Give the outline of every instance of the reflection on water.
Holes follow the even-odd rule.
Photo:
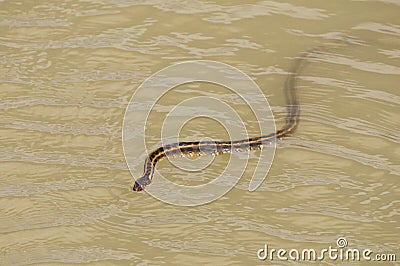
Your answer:
[[[20,265],[38,263],[88,263],[132,265],[177,264],[201,264],[234,265],[258,262],[256,252],[266,243],[273,248],[325,248],[341,236],[346,237],[349,248],[371,249],[376,252],[398,253],[399,191],[399,134],[400,34],[399,5],[397,1],[355,1],[312,3],[257,1],[249,3],[190,1],[109,1],[105,0],[73,1],[48,4],[27,1],[2,3],[0,23],[0,110],[0,159],[1,163],[0,214],[0,265]],[[256,192],[247,192],[248,183],[256,165],[259,151],[253,151],[244,175],[234,189],[216,202],[193,208],[176,207],[159,202],[145,193],[134,193],[128,190],[131,178],[123,156],[121,133],[125,109],[135,89],[150,75],[166,66],[185,60],[202,59],[221,61],[238,68],[253,78],[262,89],[272,107],[278,128],[284,123],[286,113],[285,100],[281,89],[293,61],[302,52],[317,46],[326,47],[307,63],[298,82],[302,109],[300,126],[296,134],[279,142],[274,162],[267,178]],[[179,183],[192,184],[211,180],[224,167],[229,156],[223,155],[215,158],[206,170],[186,173],[165,160],[158,165],[159,172]],[[226,138],[219,125],[200,120],[184,128],[182,137],[189,139],[207,137]],[[220,94],[237,109],[251,134],[257,135],[254,118],[235,95],[221,94],[217,88],[211,87],[200,95],[209,96]],[[188,85],[161,100],[167,106],[175,106],[180,100],[199,95],[197,87]],[[150,146],[158,143],[162,121],[169,109],[160,108],[152,116]],[[131,134],[139,134],[140,130],[133,128]]]

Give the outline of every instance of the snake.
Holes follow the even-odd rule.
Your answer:
[[[161,146],[149,153],[145,160],[144,165],[143,175],[132,183],[131,188],[134,191],[140,191],[144,190],[146,186],[150,185],[155,171],[156,165],[159,161],[168,157],[175,157],[184,156],[193,157],[207,155],[218,155],[226,153],[237,152],[260,149],[264,146],[281,139],[295,132],[299,124],[300,112],[300,107],[297,92],[297,79],[304,63],[311,51],[302,54],[295,58],[291,71],[288,74],[284,87],[284,92],[287,104],[287,113],[285,123],[280,129],[267,135],[259,136],[242,140],[228,141],[210,141],[178,142]]]

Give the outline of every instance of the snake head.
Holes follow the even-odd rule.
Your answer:
[[[144,186],[141,186],[138,182],[134,182],[132,186],[131,187],[133,191],[137,191],[138,192],[143,190],[144,188]]]
[[[144,176],[135,181],[131,187],[133,191],[137,191],[138,192],[144,190],[145,187],[151,183],[151,181],[148,177]]]

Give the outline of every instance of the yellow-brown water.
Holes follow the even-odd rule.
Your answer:
[[[254,1],[245,3],[238,1],[125,1],[90,0],[47,3],[42,1],[6,1],[0,3],[0,110],[0,265],[60,264],[111,265],[225,265],[266,264],[271,261],[259,261],[256,252],[266,244],[277,249],[335,247],[337,237],[345,237],[350,248],[371,249],[376,253],[399,254],[399,227],[400,85],[400,5],[398,1]],[[124,158],[121,134],[125,109],[136,88],[153,73],[176,62],[197,59],[217,60],[237,67],[255,80],[267,96],[279,127],[283,124],[286,110],[282,87],[294,58],[307,49],[333,42],[343,44],[306,65],[299,82],[302,109],[300,126],[296,134],[280,142],[269,175],[260,188],[253,193],[246,190],[251,175],[252,161],[237,187],[216,202],[196,207],[178,207],[158,201],[146,194],[128,191],[132,179]],[[206,171],[185,173],[165,161],[158,165],[158,170],[182,183],[209,180],[226,164],[226,156],[216,157]],[[219,124],[203,120],[186,126],[183,137],[224,137]],[[150,134],[157,136],[162,125],[162,115],[153,115]],[[179,88],[180,95],[189,98],[198,93],[191,86]],[[178,100],[176,95],[166,96],[163,101],[172,105]],[[344,263],[337,260],[324,259],[321,264]],[[150,147],[159,141],[150,139]],[[249,117],[248,128],[254,122]]]

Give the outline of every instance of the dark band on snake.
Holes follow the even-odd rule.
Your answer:
[[[296,58],[291,72],[288,75],[284,88],[287,104],[287,115],[285,125],[280,129],[270,134],[242,140],[230,141],[210,141],[202,142],[198,141],[192,142],[179,142],[159,147],[150,153],[147,157],[144,164],[144,171],[142,176],[133,183],[132,188],[135,191],[141,191],[148,185],[151,183],[157,162],[169,156],[177,157],[180,156],[190,156],[190,157],[206,155],[217,155],[225,153],[246,151],[248,150],[261,149],[263,145],[267,145],[284,137],[294,132],[299,124],[300,110],[297,93],[296,81],[303,64],[305,60],[311,52],[300,55],[302,56]]]

